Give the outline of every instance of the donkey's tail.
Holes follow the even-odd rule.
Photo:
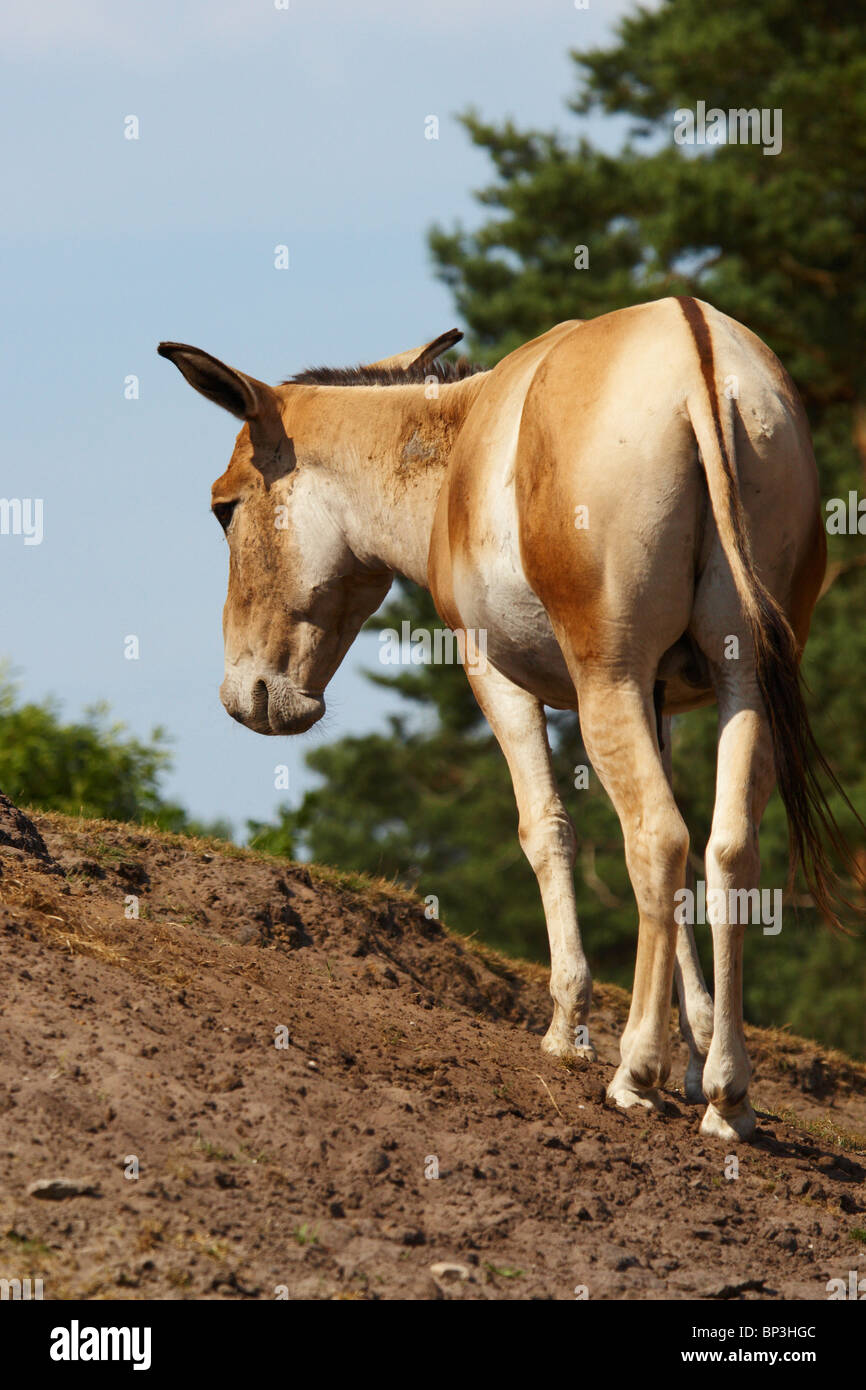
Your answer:
[[[701,307],[695,300],[684,297],[679,301],[699,354],[705,390],[692,393],[687,404],[705,473],[715,523],[749,627],[755,654],[756,676],[770,728],[778,787],[788,816],[791,875],[800,867],[816,905],[830,923],[839,928],[838,907],[853,907],[841,891],[837,874],[828,858],[828,843],[857,880],[862,877],[831,809],[819,775],[823,775],[859,821],[863,823],[818,746],[809,721],[799,668],[800,652],[795,634],[782,608],[759,577],[754,563],[736,470],[733,431],[723,423],[716,387],[712,341]]]

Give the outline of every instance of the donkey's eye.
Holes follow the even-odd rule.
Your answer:
[[[229,502],[217,502],[212,505],[212,510],[225,533],[228,528],[237,505],[237,501],[231,501]]]

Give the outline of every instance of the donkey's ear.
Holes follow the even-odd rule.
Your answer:
[[[463,333],[455,328],[444,333],[425,345],[367,364],[370,368],[390,370],[405,370],[425,368],[432,365],[439,356],[453,346],[463,338]]]
[[[279,417],[279,404],[276,392],[268,385],[244,374],[220,361],[205,351],[189,345],[171,342],[161,342],[157,349],[160,355],[173,362],[191,386],[208,399],[221,406],[239,419],[262,424]]]

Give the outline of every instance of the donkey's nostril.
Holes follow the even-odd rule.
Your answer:
[[[252,691],[252,698],[253,714],[254,718],[267,715],[268,701],[268,688],[265,680],[259,680],[254,683]]]

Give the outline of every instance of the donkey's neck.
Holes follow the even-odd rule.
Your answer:
[[[339,422],[338,485],[343,497],[343,527],[351,550],[365,564],[395,571],[426,587],[428,551],[436,503],[456,436],[488,373],[479,373],[455,383],[439,383],[435,396],[428,397],[425,385],[327,388],[329,413]]]

